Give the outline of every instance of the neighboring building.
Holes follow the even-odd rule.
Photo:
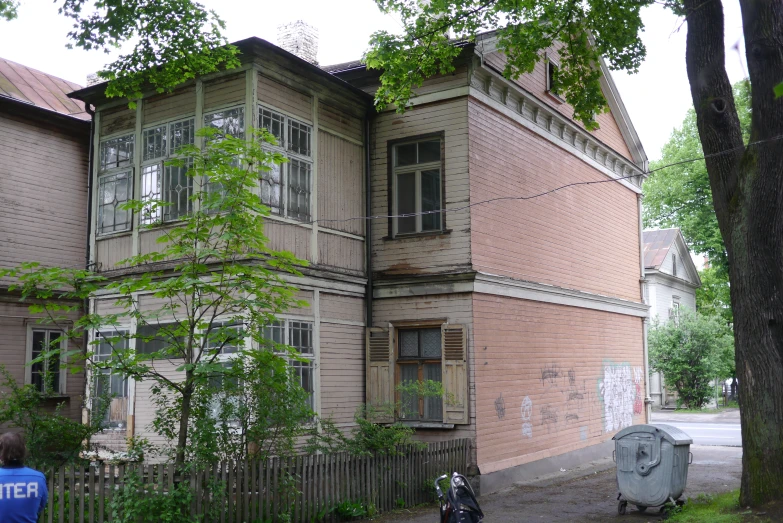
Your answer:
[[[36,261],[49,266],[86,267],[87,180],[89,149],[90,118],[82,103],[68,98],[66,94],[81,86],[0,58],[0,202],[0,268],[10,268],[27,261]],[[32,315],[28,309],[29,303],[20,302],[20,293],[8,291],[13,280],[0,278],[0,361],[19,384],[30,383],[52,395],[51,406],[64,402],[63,413],[74,419],[81,419],[84,379],[82,373],[72,374],[59,362],[52,361],[49,368],[51,379],[45,379],[43,363],[28,365],[50,341],[60,336],[56,326],[39,322],[40,315]]]
[[[167,95],[149,93],[130,111],[124,103],[104,99],[100,84],[71,95],[96,106],[93,186],[114,197],[93,201],[89,258],[107,276],[128,274],[141,269],[115,266],[119,260],[148,251],[162,232],[141,230],[138,216],[116,211],[122,197],[141,194],[145,173],[159,172],[166,150],[145,159],[138,144],[173,128],[195,130],[204,125],[231,125],[240,132],[279,121],[284,131],[301,133],[306,147],[280,149],[292,159],[283,172],[283,184],[296,182],[305,204],[282,201],[266,225],[272,249],[287,249],[311,263],[296,283],[310,306],[284,316],[284,331],[304,328],[312,333],[312,362],[308,369],[315,410],[348,429],[355,411],[362,403],[402,402],[412,411],[398,419],[417,428],[417,436],[429,441],[468,437],[475,441],[473,459],[484,493],[507,485],[533,471],[544,457],[557,468],[611,453],[611,436],[622,427],[645,421],[644,322],[649,309],[642,299],[640,196],[646,158],[606,68],[603,87],[612,111],[598,116],[600,130],[589,132],[571,118],[573,110],[547,89],[547,69],[556,66],[555,52],[518,81],[503,80],[504,57],[494,49],[491,33],[463,50],[456,73],[426,80],[408,112],[374,112],[371,95],[378,84],[378,74],[356,63],[320,68],[256,37],[235,43],[241,51],[241,68],[198,79]],[[116,430],[150,437],[149,424],[154,414],[149,383],[127,384],[126,425]],[[442,381],[447,394],[444,401],[397,395],[396,382],[426,379]],[[531,200],[511,200],[579,182],[609,182],[575,187]],[[398,218],[339,221],[368,215],[415,214]],[[108,295],[90,305],[103,313],[112,309]],[[286,178],[294,167],[304,176]]]
[[[677,317],[682,306],[696,311],[696,289],[702,285],[697,269],[679,228],[658,230],[647,230],[643,232],[644,246],[644,258],[647,302],[650,306],[650,317],[664,323]],[[651,399],[654,405],[666,405],[676,398],[676,393],[667,391],[661,375],[657,371],[650,374]]]

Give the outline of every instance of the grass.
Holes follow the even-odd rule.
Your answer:
[[[667,522],[680,523],[729,523],[768,522],[769,519],[755,516],[752,510],[744,510],[739,504],[739,489],[731,492],[717,495],[701,494],[695,499],[688,500],[685,505],[672,511],[666,519]]]

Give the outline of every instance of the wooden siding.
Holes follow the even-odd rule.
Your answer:
[[[156,406],[154,400],[155,394],[151,391],[157,382],[150,380],[136,382],[135,389],[134,413],[135,437],[148,439],[152,445],[162,447],[176,444],[155,433],[152,423],[155,418]],[[167,378],[175,382],[183,379],[184,372],[175,370],[182,364],[182,360],[178,361],[155,360],[155,370]],[[153,457],[150,462],[162,461]]]
[[[124,312],[124,307],[116,304],[116,300],[113,298],[101,298],[94,301],[95,312],[101,315],[118,314]]]
[[[440,441],[458,438],[475,438],[476,422],[475,396],[476,376],[474,362],[478,356],[474,348],[480,346],[473,343],[473,306],[471,294],[451,294],[449,295],[431,295],[415,297],[380,299],[373,300],[373,326],[386,328],[389,323],[409,321],[441,320],[445,319],[448,323],[464,325],[467,329],[468,392],[469,398],[469,425],[457,425],[452,429],[417,431],[417,438],[426,441]],[[471,462],[475,463],[475,455]]]
[[[475,355],[478,464],[484,474],[589,446],[610,439],[618,429],[633,423],[644,423],[644,390],[642,319],[605,312],[475,293],[473,300],[475,346],[484,348]]]
[[[465,87],[469,85],[468,69],[468,65],[459,65],[452,74],[441,75],[437,75],[429,78],[419,87],[414,90],[415,95],[421,95],[461,87]],[[415,96],[410,100],[415,103]]]
[[[329,221],[364,216],[365,212],[364,199],[364,161],[363,148],[324,131],[318,131],[318,204],[319,226],[343,231],[364,236],[364,221],[360,219],[348,221]]]
[[[143,120],[145,124],[166,121],[176,119],[187,116],[191,116],[195,113],[196,103],[195,87],[191,86],[169,94],[163,94],[157,95],[144,99],[142,106]]]
[[[618,183],[602,183],[597,185],[574,187],[528,201],[503,201],[472,207],[471,220],[473,265],[478,270],[519,279],[538,282],[636,301],[640,301],[640,261],[637,195]],[[472,99],[469,105],[470,123],[470,169],[471,201],[476,202],[498,197],[534,195],[569,183],[606,180],[606,176],[573,156],[482,104]]]
[[[38,322],[34,319],[42,316],[29,313],[28,304],[0,302],[0,358],[0,362],[11,375],[18,385],[24,385],[27,366],[26,356],[28,324],[34,327]],[[64,416],[76,421],[81,420],[81,405],[84,392],[84,372],[74,373],[66,372],[66,398],[62,412]],[[76,340],[69,340],[68,345],[68,350],[78,350],[82,345]],[[53,408],[58,402],[52,400],[44,402],[46,409]],[[72,319],[76,319],[76,314],[69,314]],[[0,395],[5,389],[0,385]],[[42,325],[42,327],[51,327],[51,325]]]
[[[130,234],[97,240],[95,246],[94,259],[98,265],[98,271],[106,271],[122,267],[117,263],[122,260],[126,259],[132,255],[133,242]]]
[[[321,231],[318,235],[319,265],[322,265],[339,269],[346,269],[360,275],[365,273],[365,245],[363,241],[333,234],[326,233]]]
[[[158,243],[158,239],[166,235],[167,229],[165,228],[156,228],[151,230],[146,230],[142,229],[139,233],[139,244],[140,254],[146,254],[154,252],[159,252],[163,250],[167,247],[167,244]]]
[[[546,75],[546,63],[543,59],[536,63],[532,72],[524,74],[514,81],[527,91],[566,117],[573,119],[574,111],[570,104],[560,101],[546,91],[547,80]],[[591,133],[599,140],[627,159],[633,161],[631,153],[615,119],[611,112],[598,114],[596,120],[600,127]],[[500,73],[505,69],[506,57],[502,53],[494,52],[484,56],[485,63]],[[582,122],[574,121],[574,123],[584,129]],[[556,54],[550,49],[545,52]]]
[[[318,119],[319,125],[358,141],[363,142],[364,134],[363,123],[362,119],[353,117],[338,109],[319,102],[318,113]]]
[[[343,430],[354,426],[354,413],[364,403],[364,372],[365,360],[364,345],[365,341],[364,328],[360,325],[349,325],[330,323],[335,320],[358,322],[364,322],[364,300],[361,298],[330,294],[322,292],[320,296],[320,375],[321,415],[326,418],[330,418]]]
[[[242,72],[235,75],[221,78],[204,83],[204,110],[205,114],[212,109],[233,105],[244,104],[245,100],[246,78],[245,73]]]
[[[311,238],[311,229],[292,224],[284,223],[270,219],[267,219],[264,225],[264,231],[269,241],[268,245],[271,249],[289,251],[299,258],[312,261],[310,246]]]
[[[270,105],[280,110],[312,123],[313,108],[312,110],[312,97],[290,88],[259,73],[258,80],[258,98],[261,103]]]
[[[53,126],[43,126],[21,118],[0,113],[0,217],[0,267],[12,267],[26,261],[36,261],[48,266],[85,267],[87,234],[87,178],[88,136],[84,134],[69,134]],[[10,279],[0,279],[0,285],[7,284]]]
[[[468,130],[467,97],[415,107],[402,115],[391,112],[383,113],[376,118],[372,162],[372,214],[385,215],[390,212],[389,208],[387,150],[389,141],[430,133],[445,131],[445,144],[444,201],[446,209],[464,206],[470,199],[470,184],[468,174]],[[451,232],[434,236],[388,239],[389,231],[388,220],[378,219],[373,221],[373,270],[390,275],[435,272],[467,266],[470,262],[470,214],[466,211],[445,214],[446,228]]]
[[[101,139],[107,136],[125,131],[133,132],[135,128],[136,118],[136,109],[130,110],[127,105],[123,105],[109,109],[101,110],[100,127],[100,133]]]

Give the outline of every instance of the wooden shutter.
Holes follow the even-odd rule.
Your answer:
[[[440,327],[442,331],[442,377],[444,390],[443,409],[443,423],[468,424],[468,383],[467,360],[467,330],[464,325],[444,324]]]
[[[379,423],[392,423],[394,419],[394,359],[393,328],[390,324],[389,329],[379,328],[366,328],[366,402],[368,407],[368,420]]]

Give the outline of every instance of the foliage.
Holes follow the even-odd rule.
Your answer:
[[[269,348],[261,348],[245,354],[243,358],[237,358],[222,376],[197,384],[192,406],[191,439],[186,451],[186,461],[197,464],[208,464],[218,461],[247,459],[248,455],[264,461],[271,456],[286,456],[295,454],[296,437],[308,434],[315,415],[308,405],[309,393],[303,389],[287,361]],[[168,394],[155,392],[154,399],[158,414],[154,422],[158,432],[172,440],[176,440],[182,397],[171,399]]]
[[[108,53],[117,49],[124,49],[118,58],[97,74],[104,80],[109,80],[105,93],[109,97],[124,97],[130,100],[141,98],[143,90],[155,89],[159,92],[168,92],[178,85],[197,76],[239,66],[238,49],[228,44],[222,33],[226,25],[215,13],[194,0],[98,0],[92,3],[85,0],[62,0],[58,12],[73,22],[72,30],[67,35],[69,48],[77,47],[86,50],[101,50]],[[0,0],[0,18],[10,20],[16,17],[19,5],[15,0]],[[34,7],[31,1],[23,7]]]
[[[696,300],[697,310],[702,314],[719,316],[728,325],[733,324],[733,313],[730,300],[730,288],[727,273],[718,268],[712,267],[705,267],[699,274],[702,284],[700,288],[696,289]]]
[[[648,340],[649,346],[650,364],[653,369],[662,373],[666,383],[675,388],[681,401],[689,408],[701,408],[711,396],[713,391],[710,381],[716,378],[727,378],[730,370],[725,367],[726,354],[730,352],[733,360],[733,336],[727,326],[714,316],[704,316],[687,309],[682,308],[678,319],[662,324],[656,322],[650,330]]]
[[[713,206],[712,193],[706,166],[704,160],[685,163],[679,163],[704,156],[697,128],[695,111],[690,108],[680,127],[674,130],[670,138],[661,151],[661,159],[651,163],[650,169],[652,173],[644,183],[644,227],[649,228],[679,227],[687,244],[694,252],[707,254],[716,281],[728,285],[728,258]],[[750,85],[747,79],[734,84],[734,96],[745,142],[748,140],[751,116]]]
[[[28,454],[26,464],[35,469],[46,470],[79,461],[81,452],[87,449],[90,437],[102,429],[100,423],[85,424],[68,418],[64,413],[67,403],[41,392],[33,385],[19,385],[3,365],[0,365],[0,374],[3,380],[0,390],[0,426],[19,429],[24,433]],[[95,420],[103,420],[103,412],[97,412]]]
[[[713,495],[700,494],[697,498],[688,500],[684,506],[676,508],[670,512],[666,520],[675,523],[739,523],[743,521],[743,517],[738,512],[740,508],[738,490],[728,493]]]
[[[212,382],[232,373],[229,361],[253,358],[248,346],[268,347],[264,328],[290,306],[303,304],[295,299],[296,289],[285,281],[283,274],[299,275],[298,268],[305,264],[290,253],[269,249],[262,225],[269,211],[255,191],[259,175],[285,160],[280,154],[263,151],[261,141],[274,141],[274,137],[262,129],[249,140],[217,135],[215,129],[202,129],[197,135],[207,140],[205,147],[185,146],[179,150],[180,157],[168,163],[173,166],[190,167],[186,174],[194,179],[193,210],[173,226],[160,228],[159,249],[121,261],[124,266],[143,266],[145,270],[111,281],[92,271],[63,268],[44,268],[34,262],[0,272],[18,279],[13,288],[20,290],[23,298],[37,304],[30,307],[32,312],[43,312],[72,339],[85,330],[98,333],[86,355],[69,350],[68,361],[83,357],[93,369],[153,383],[155,392],[177,407],[176,427],[160,422],[156,426],[168,436],[176,435],[175,453],[178,465],[182,464],[191,441],[189,432],[196,419],[191,418],[198,395]],[[72,327],[62,324],[66,314],[78,312],[78,306],[56,299],[60,297],[78,303],[100,291],[111,297],[119,313],[108,314],[90,313],[79,318]],[[170,202],[132,200],[125,206],[144,217],[160,217]],[[297,358],[287,346],[274,346],[276,353],[266,355],[267,360]],[[97,358],[96,349],[110,347],[111,358]],[[125,326],[136,324],[135,333]],[[159,227],[156,222],[145,228]]]
[[[408,104],[414,90],[429,76],[452,73],[462,42],[474,41],[478,33],[495,28],[498,46],[509,58],[503,74],[510,79],[531,71],[543,58],[541,51],[557,47],[561,66],[555,79],[558,93],[573,106],[575,118],[582,121],[588,129],[596,129],[595,115],[607,108],[600,84],[601,71],[595,65],[605,56],[611,69],[636,72],[646,53],[639,34],[643,27],[639,12],[644,5],[652,4],[651,0],[588,0],[584,2],[565,0],[486,1],[482,0],[375,0],[384,13],[392,12],[398,14],[404,26],[401,36],[382,31],[372,34],[370,49],[363,58],[368,68],[382,70],[380,87],[376,93],[376,105],[382,108],[393,102],[401,112]],[[457,39],[448,38],[452,31]]]

